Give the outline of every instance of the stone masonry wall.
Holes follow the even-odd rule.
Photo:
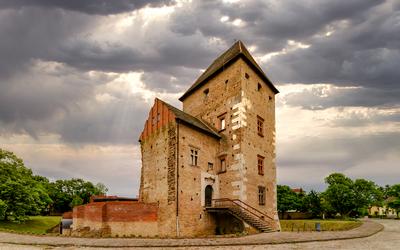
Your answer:
[[[140,192],[141,201],[148,203],[155,203],[159,204],[158,223],[158,236],[176,236],[176,216],[175,207],[176,209],[175,188],[176,182],[175,171],[176,167],[174,158],[175,156],[176,138],[175,134],[176,126],[176,122],[171,122],[170,124],[159,129],[158,131],[151,134],[145,140],[141,142],[142,160],[142,182]]]
[[[242,101],[246,114],[246,127],[243,131],[242,152],[246,157],[246,164],[247,168],[246,175],[246,179],[251,181],[255,185],[247,185],[248,193],[247,201],[258,209],[266,212],[269,216],[275,220],[275,224],[272,224],[273,228],[279,229],[279,223],[276,202],[276,191],[275,140],[275,94],[263,81],[244,61],[239,61],[243,70],[241,75],[242,81]],[[266,205],[258,205],[258,186],[262,186],[266,187]],[[264,156],[264,175],[259,175],[257,163],[257,155]],[[263,119],[263,136],[259,136],[257,128],[257,115]]]
[[[204,194],[206,185],[211,185],[213,189],[213,198],[219,198],[219,180],[215,170],[208,170],[208,163],[216,164],[217,158],[217,153],[219,149],[219,140],[204,134],[182,124],[179,124],[179,212],[179,224],[180,232],[179,236],[202,236],[215,234],[216,225],[215,218],[204,210],[205,202],[205,196]],[[197,166],[191,165],[190,150],[195,148],[198,152],[198,162]]]
[[[276,211],[276,179],[275,156],[275,119],[274,94],[269,88],[247,64],[243,59],[238,59],[236,62],[225,68],[223,72],[214,77],[184,100],[183,105],[184,111],[201,118],[217,128],[219,127],[219,116],[225,114],[226,120],[226,129],[219,133],[224,137],[221,141],[218,156],[226,155],[227,165],[227,171],[218,175],[220,183],[220,197],[239,199],[265,212],[275,220],[274,229],[279,227]],[[258,186],[265,186],[267,191],[266,196],[266,202],[265,206],[260,206],[258,200]],[[257,154],[264,156],[264,166],[265,172],[264,176],[258,175]],[[264,119],[264,137],[260,137],[257,132],[257,114]],[[261,89],[257,91],[258,83],[262,84]],[[204,93],[208,88],[208,95]]]
[[[219,132],[222,137],[217,157],[225,157],[227,167],[226,172],[219,174],[220,193],[220,197],[236,199],[244,199],[241,189],[242,187],[237,184],[241,182],[241,175],[237,175],[237,171],[231,171],[237,169],[244,164],[244,160],[242,156],[237,153],[237,146],[238,142],[242,136],[240,129],[233,130],[238,121],[232,122],[232,117],[238,112],[234,109],[236,104],[241,102],[241,69],[240,64],[235,63],[228,66],[220,73],[211,79],[200,88],[194,92],[183,101],[183,110],[188,113],[194,116],[200,117],[214,127],[220,130],[219,117],[224,114],[226,121],[226,129]],[[204,90],[209,89],[208,95],[205,97]],[[216,168],[221,167],[217,161]]]

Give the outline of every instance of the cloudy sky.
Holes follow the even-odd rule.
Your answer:
[[[181,108],[177,99],[218,55],[239,39],[244,42],[269,77],[281,92],[277,97],[277,162],[279,183],[307,189],[322,190],[324,177],[333,172],[342,172],[353,178],[368,178],[381,185],[400,183],[400,2],[395,0],[287,0],[255,1],[212,0],[207,1],[137,0],[0,0],[0,147],[15,151],[35,173],[54,179],[78,177],[106,184],[112,194],[134,196],[138,193],[140,166],[140,149],[137,141],[153,99],[158,97]]]

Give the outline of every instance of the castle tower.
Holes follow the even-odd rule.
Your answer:
[[[276,177],[275,154],[275,95],[278,91],[269,80],[240,40],[229,49],[216,59],[180,99],[183,103],[183,111],[201,119],[218,129],[223,138],[221,142],[223,146],[220,156],[226,166],[220,169],[220,197],[239,199],[276,217]]]
[[[233,231],[232,225],[242,228],[236,218],[225,214],[236,214],[237,219],[248,210],[260,215],[253,220],[266,220],[269,228],[277,231],[279,227],[276,205],[275,127],[275,96],[278,92],[240,40],[214,61],[180,99],[183,103],[183,112],[157,99],[150,112],[140,139],[142,151],[142,171],[140,191],[141,202],[159,203],[158,224],[158,235],[194,236],[215,233],[216,228]],[[242,227],[259,224],[243,219]]]

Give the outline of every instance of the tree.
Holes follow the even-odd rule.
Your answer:
[[[382,194],[379,190],[377,186],[374,182],[362,179],[358,179],[354,181],[342,174],[338,173],[334,173],[325,178],[325,182],[329,185],[324,193],[324,197],[329,204],[329,205],[334,211],[342,216],[349,216],[351,213],[355,215],[359,215],[362,211],[368,208],[368,207],[382,199]]]
[[[369,207],[373,205],[382,205],[383,201],[383,194],[379,188],[374,182],[363,179],[358,179],[353,182],[352,190],[353,188],[354,196],[353,200],[354,206],[354,212],[358,214],[362,214],[362,210],[366,210]]]
[[[303,199],[303,204],[304,210],[311,213],[313,217],[319,217],[323,212],[323,208],[321,198],[319,193],[313,190],[311,190]]]
[[[298,210],[301,205],[301,201],[298,196],[289,186],[283,185],[277,185],[277,208],[278,212],[281,212],[283,218],[284,212],[291,210]]]
[[[38,214],[47,207],[51,202],[51,200],[47,194],[45,187],[33,177],[31,170],[25,167],[23,161],[11,152],[1,149],[0,150],[0,199],[3,203],[2,207],[4,216],[3,215],[4,220],[18,221],[22,221],[26,219],[28,215],[33,215]]]
[[[49,194],[52,200],[54,201],[52,205],[52,211],[60,213],[70,211],[74,206],[88,203],[91,196],[96,195],[104,194],[108,191],[104,184],[100,183],[94,184],[88,181],[84,181],[83,179],[72,179],[68,180],[58,180],[49,184]]]
[[[7,205],[4,201],[0,200],[0,221],[5,219],[6,209],[7,211]]]
[[[387,205],[391,208],[396,210],[397,216],[398,217],[399,217],[400,209],[400,184],[396,184],[396,185],[391,186],[388,191],[388,195],[395,198],[396,199],[391,200]]]

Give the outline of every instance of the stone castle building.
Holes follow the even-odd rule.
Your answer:
[[[178,109],[156,98],[139,140],[141,145],[142,161],[139,201],[103,201],[78,207],[74,211],[73,229],[77,230],[82,227],[105,228],[112,234],[172,237],[201,236],[219,233],[270,231],[279,230],[276,202],[275,129],[275,95],[278,91],[264,73],[240,40],[216,59],[184,94],[179,100],[183,102],[183,110]],[[118,216],[116,211],[125,212],[125,216]],[[125,208],[118,210],[118,202]],[[108,218],[106,214],[113,214],[112,219]],[[88,218],[97,222],[93,224]]]

